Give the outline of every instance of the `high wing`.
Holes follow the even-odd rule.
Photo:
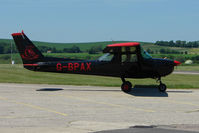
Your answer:
[[[120,43],[107,45],[107,47],[102,51],[105,53],[118,53],[131,52],[132,49],[128,48],[131,47],[139,47],[140,45],[140,43],[136,42],[129,42],[127,43]]]

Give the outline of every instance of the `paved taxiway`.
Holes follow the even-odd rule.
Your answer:
[[[199,72],[197,71],[174,71],[173,74],[182,74],[195,75],[199,75]]]
[[[132,92],[128,94],[121,92],[119,87],[103,87],[81,86],[50,85],[15,84],[10,84],[0,83],[0,132],[49,132],[47,133],[56,132],[90,132],[117,129],[123,129],[138,125],[167,125],[162,127],[176,128],[186,130],[199,131],[199,90],[195,89],[196,90],[168,90],[167,93],[160,93],[156,88],[135,88]]]

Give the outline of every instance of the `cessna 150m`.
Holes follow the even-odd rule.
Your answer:
[[[35,71],[51,72],[66,73],[83,74],[92,75],[98,75],[107,76],[120,77],[123,83],[121,86],[122,91],[127,92],[131,92],[132,85],[130,82],[125,80],[125,78],[152,78],[156,79],[160,83],[158,87],[159,91],[165,92],[167,88],[166,85],[161,82],[161,77],[165,76],[169,74],[174,70],[174,66],[181,64],[179,61],[164,59],[159,59],[153,58],[141,47],[140,43],[136,42],[132,42],[112,44],[107,46],[103,51],[105,54],[97,60],[91,60],[69,59],[64,58],[44,57],[41,53],[22,31],[21,33],[13,33],[12,35],[19,52],[22,59],[24,68]]]

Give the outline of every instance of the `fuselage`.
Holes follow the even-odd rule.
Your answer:
[[[121,87],[124,92],[131,92],[132,84],[128,81],[125,80],[125,78],[156,78],[160,82],[159,89],[162,93],[166,91],[166,85],[161,83],[161,77],[165,76],[173,72],[174,66],[181,64],[180,62],[171,60],[163,59],[157,59],[153,58],[141,47],[140,43],[136,42],[130,42],[113,44],[107,45],[103,51],[104,55],[97,60],[89,60],[69,59],[61,58],[45,57],[29,39],[23,32],[19,33],[13,33],[12,35],[14,40],[23,62],[24,67],[29,70],[47,72],[66,73],[79,74],[94,75],[107,76],[120,77],[123,83]]]
[[[113,44],[108,45],[103,51],[104,55],[97,60],[85,60],[73,59],[61,58],[45,57],[29,39],[23,32],[21,33],[13,33],[12,35],[14,39],[16,45],[18,49],[23,62],[24,67],[30,70],[47,72],[68,73],[78,74],[97,75],[106,76],[121,77],[122,79],[127,78],[159,78],[167,75],[171,73],[176,65],[177,65],[181,62],[171,60],[163,59],[157,59],[153,58],[145,51],[143,49],[140,44],[136,42],[132,42]]]
[[[62,59],[56,58],[57,61],[43,61],[32,64],[24,64],[24,68],[35,71],[51,72],[64,73],[82,74],[93,75],[110,76],[117,77],[121,77],[121,75],[126,78],[155,78],[165,76],[169,74],[173,71],[175,64],[172,60],[162,59],[150,58],[152,59],[144,59],[143,61],[131,62],[124,62],[124,63],[108,61],[90,60],[74,60]]]

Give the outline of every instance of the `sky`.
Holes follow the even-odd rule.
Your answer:
[[[0,0],[0,38],[12,39],[10,33],[20,32],[23,30],[26,35],[32,40],[50,42],[63,42],[67,43],[72,42],[83,42],[116,41],[137,41],[154,42],[158,40],[179,40],[194,41],[199,40],[199,0]]]

